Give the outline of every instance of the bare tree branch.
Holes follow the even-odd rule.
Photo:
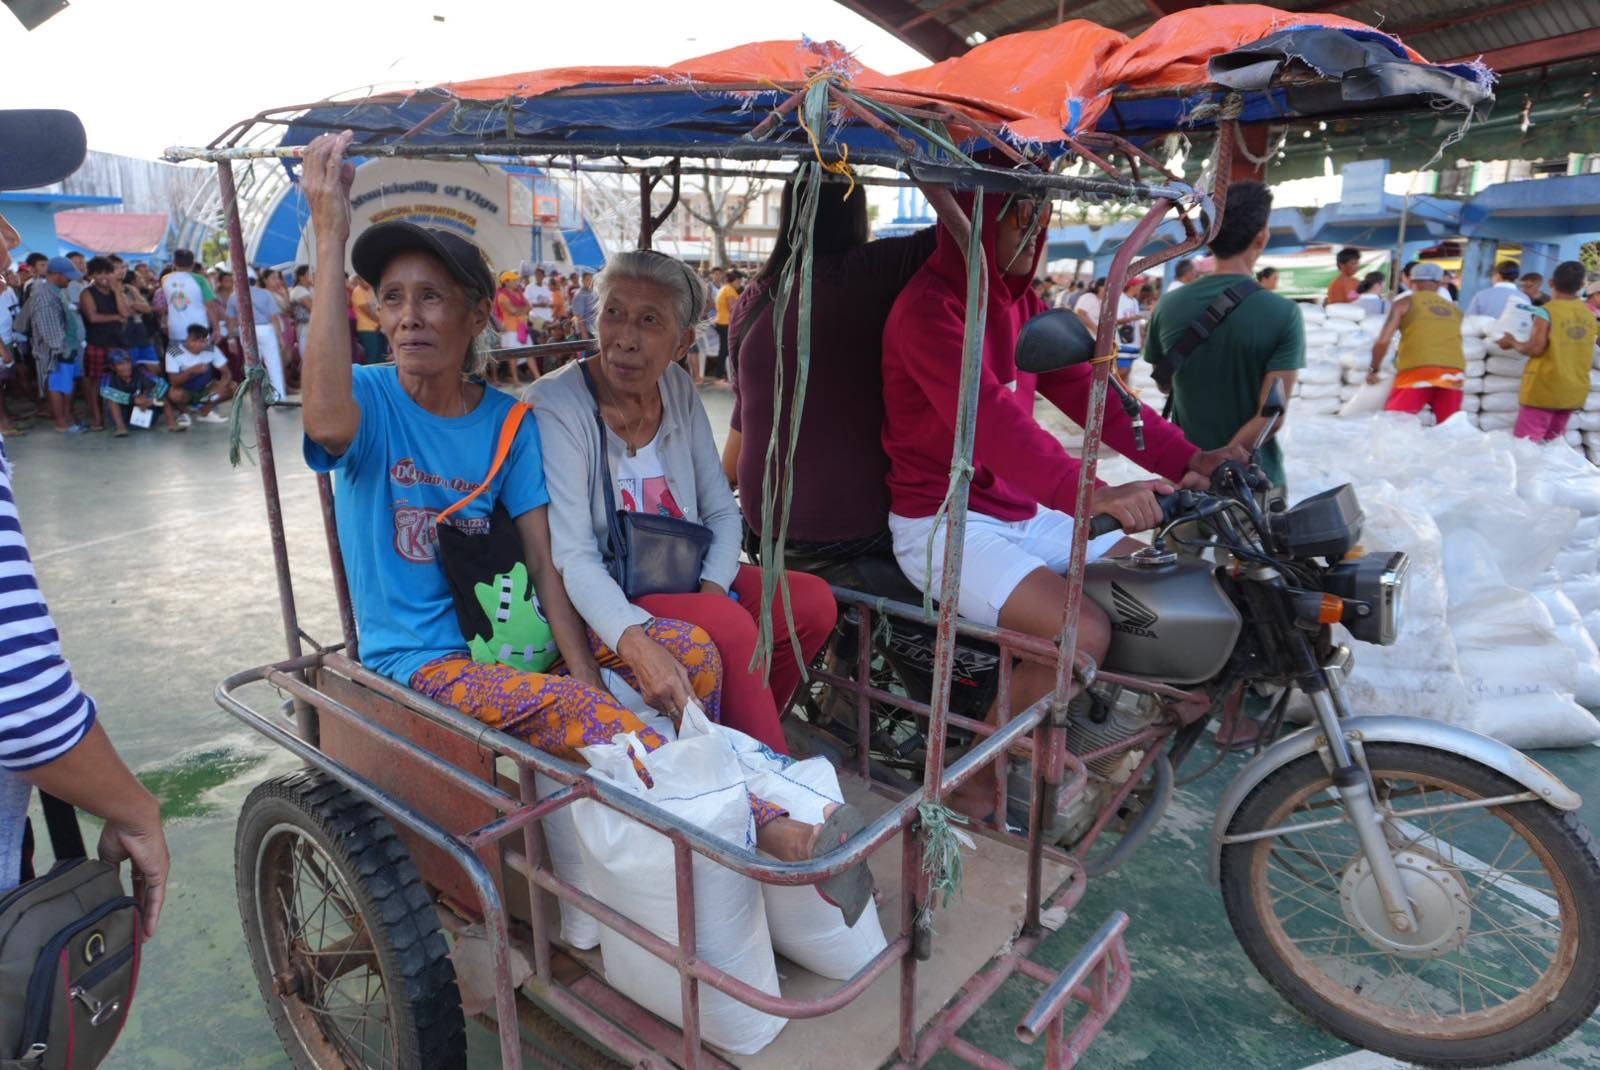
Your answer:
[[[690,217],[703,225],[711,232],[715,245],[716,261],[727,263],[727,239],[730,231],[736,226],[764,187],[766,176],[764,170],[746,173],[739,181],[743,184],[726,183],[718,176],[699,176],[698,191],[704,198],[705,210],[698,209],[694,196],[680,202],[681,206]]]

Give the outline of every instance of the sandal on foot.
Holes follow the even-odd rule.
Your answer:
[[[873,877],[864,861],[843,872],[822,880],[816,885],[818,893],[826,902],[840,909],[847,927],[853,927],[872,899],[874,888]],[[866,819],[859,809],[847,803],[839,806],[822,824],[812,858],[830,853],[866,827]]]

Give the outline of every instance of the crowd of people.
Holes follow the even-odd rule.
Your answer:
[[[241,299],[232,274],[224,270],[201,271],[191,251],[179,249],[159,272],[144,262],[129,265],[119,256],[50,255],[34,252],[6,271],[0,291],[0,432],[13,437],[27,432],[22,418],[45,413],[56,431],[69,434],[106,431],[123,438],[133,429],[160,426],[171,433],[187,430],[193,422],[227,422],[219,407],[232,398],[244,380],[244,356],[240,340]],[[307,268],[298,271],[292,289],[279,272],[264,268],[250,275],[246,282],[261,360],[279,397],[290,393],[286,373],[296,362],[295,324],[308,318]]]

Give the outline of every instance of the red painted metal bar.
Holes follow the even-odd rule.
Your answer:
[[[851,681],[835,674],[813,669],[810,674],[818,681],[836,686],[843,684],[875,701],[907,711],[923,719],[931,719],[930,706],[869,684],[856,685]],[[959,728],[986,736],[996,731],[996,726],[950,712],[947,716],[947,726]],[[1034,746],[1029,739],[1021,739],[1012,744],[1018,754],[1031,754]]]
[[[251,386],[250,402],[253,407],[258,456],[272,545],[282,622],[288,658],[294,659],[302,655],[300,631],[297,617],[271,431],[261,382],[258,378]],[[250,288],[245,282],[249,273],[232,165],[224,161],[217,164],[218,184],[230,248],[230,261],[234,274],[245,363],[248,369],[261,366],[253,316]],[[314,743],[318,737],[315,712],[301,702],[295,706],[297,727],[302,737]]]
[[[981,640],[1010,648],[1014,656],[1026,657],[1042,664],[1054,665],[1057,659],[1055,640],[957,618],[957,635],[963,638]],[[925,613],[920,605],[914,605],[877,596],[866,595],[846,588],[833,587],[836,598],[842,605],[870,607],[874,612],[929,626],[937,626],[938,615]]]
[[[690,1070],[697,1070],[700,1064],[699,989],[694,969],[698,963],[693,854],[686,840],[679,836],[673,836],[676,887],[677,925],[677,941],[668,960],[679,972],[684,1066]]]
[[[902,831],[902,869],[901,924],[896,943],[907,948],[908,952],[900,959],[899,1012],[899,1052],[903,1062],[915,1058],[918,1032],[915,1011],[916,969],[918,954],[927,957],[929,948],[917,946],[918,902],[910,890],[916,888],[920,876],[920,855],[916,849],[918,838],[915,827],[909,823]]]
[[[530,923],[533,941],[535,974],[543,983],[552,980],[552,957],[549,936],[549,920],[544,899],[535,881],[526,877],[529,897]],[[538,803],[536,774],[529,767],[521,766],[518,770],[519,790],[526,814],[544,816]],[[542,826],[538,819],[530,819],[523,826],[523,849],[527,858],[542,861],[545,857]],[[567,787],[555,793],[546,802],[554,804],[549,812],[558,806],[564,806],[578,797],[575,787]]]
[[[870,752],[871,731],[871,699],[868,682],[871,678],[871,671],[873,658],[872,635],[874,624],[872,608],[860,605],[857,609],[857,643],[856,662],[857,678],[856,699],[857,729],[857,772],[864,783],[871,783]]]
[[[1238,122],[1220,122],[1217,127],[1214,149],[1214,170],[1210,199],[1212,203],[1208,227],[1203,235],[1193,233],[1186,227],[1187,240],[1137,260],[1128,271],[1135,274],[1197,250],[1215,236],[1221,222],[1234,167],[1236,162],[1235,140],[1239,133]],[[1142,239],[1135,247],[1135,253],[1143,243]]]
[[[1176,183],[1184,181],[1182,177],[1169,171],[1166,166],[1146,150],[1121,136],[1110,132],[1091,131],[1077,135],[1078,142],[1094,144],[1101,143],[1112,146],[1114,150],[1123,152],[1131,158],[1142,161],[1167,180]]]
[[[1012,658],[1003,647],[999,656],[997,690],[994,706],[999,727],[1003,727],[1011,717],[1011,692]],[[1010,752],[996,753],[993,765],[995,781],[992,800],[994,805],[994,820],[997,826],[1003,828],[1007,827],[1008,782],[1007,769]],[[1034,750],[1033,739],[1028,739],[1026,750],[1031,758]],[[1013,751],[1023,750],[1019,745]]]
[[[582,1009],[592,1015],[591,1006],[610,1018],[593,1016],[610,1027],[612,1019],[629,1022],[648,1046],[644,1057],[636,1059],[633,1065],[651,1070],[676,1070],[677,1063],[658,1053],[673,1051],[682,1035],[671,1026],[633,1003],[595,976],[586,974],[571,984],[570,992],[558,986],[547,998],[553,1007],[561,1011],[564,1005]],[[702,1065],[709,1070],[735,1070],[732,1064],[702,1047]],[[611,1046],[621,1054],[627,1050]]]
[[[535,800],[530,796],[514,811],[492,821],[471,832],[462,835],[463,842],[474,849],[495,841],[515,832],[537,827],[540,821],[556,811],[589,794],[581,782],[563,787],[544,800]]]
[[[1082,458],[1076,497],[1075,520],[1069,561],[1063,623],[1057,646],[1061,653],[1057,668],[1055,690],[1050,698],[1053,720],[1063,719],[1070,696],[1071,669],[1078,647],[1078,619],[1083,597],[1084,570],[1087,562],[1087,539],[1093,512],[1092,496],[1104,421],[1109,378],[1117,351],[1116,332],[1117,307],[1115,301],[1107,302],[1098,322],[1090,401],[1085,425]],[[1115,254],[1107,278],[1107,293],[1120,293],[1128,275],[1128,267],[1135,254],[1159,226],[1174,202],[1159,198],[1136,225]]]
[[[345,653],[353,660],[359,660],[357,628],[348,587],[348,581],[338,537],[331,477],[326,473],[318,473],[316,477],[335,593]]]
[[[804,99],[807,90],[803,88],[794,92],[774,107],[771,113],[744,136],[747,140],[758,141],[764,139],[784,116],[794,111]]]
[[[991,1055],[958,1036],[952,1036],[945,1043],[944,1050],[954,1054],[970,1065],[983,1070],[1013,1070],[1011,1064],[1004,1060]]]
[[[1449,62],[1469,62],[1479,60],[1495,71],[1507,71],[1552,64],[1591,56],[1600,51],[1600,28],[1590,28],[1553,37],[1524,42],[1488,51],[1476,56],[1460,57]]]
[[[900,151],[909,155],[916,155],[917,147],[914,142],[873,114],[854,100],[830,86],[829,97],[834,106],[855,117],[886,136]]]

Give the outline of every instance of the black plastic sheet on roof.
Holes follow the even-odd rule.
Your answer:
[[[1207,70],[1215,85],[1243,92],[1260,92],[1282,84],[1287,104],[1296,114],[1311,116],[1339,111],[1352,104],[1381,103],[1384,108],[1430,107],[1446,102],[1482,118],[1494,100],[1489,78],[1468,78],[1447,68],[1418,64],[1396,57],[1393,50],[1377,40],[1353,35],[1340,30],[1299,27],[1273,34],[1249,46],[1212,57]],[[1314,83],[1298,84],[1292,76],[1298,65],[1319,77]]]

